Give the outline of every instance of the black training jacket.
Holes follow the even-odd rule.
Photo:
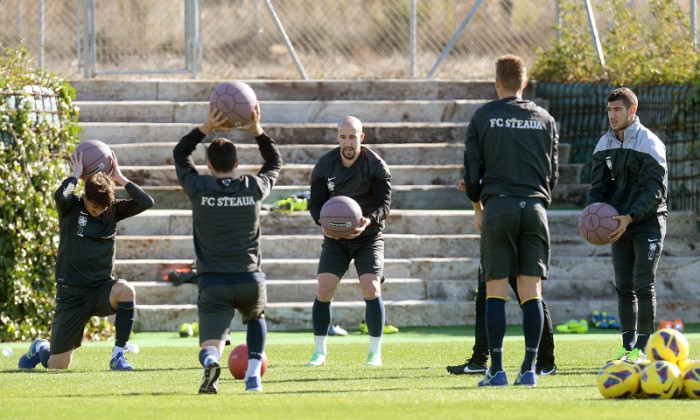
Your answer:
[[[593,152],[591,178],[591,185],[587,196],[586,205],[596,202],[605,202],[611,205],[622,215],[630,215],[633,219],[632,224],[640,223],[658,214],[667,212],[666,200],[667,194],[667,167],[665,146],[657,136],[641,124],[637,116],[634,122],[624,131],[622,143],[618,140],[615,132],[611,128],[602,136]]]
[[[490,196],[505,196],[541,198],[547,208],[551,203],[551,192],[558,180],[558,135],[554,119],[548,112],[531,101],[510,97],[489,102],[475,112],[467,129],[466,148],[464,153],[465,181],[468,196],[472,202],[486,202]]]
[[[197,171],[191,155],[205,136],[199,129],[195,128],[180,140],[173,152],[176,171],[180,184],[190,200],[192,209],[194,245],[197,262],[197,272],[199,276],[211,273],[251,273],[260,271],[261,258],[260,243],[261,232],[259,219],[262,201],[269,195],[279,175],[282,165],[282,157],[274,141],[264,133],[255,138],[264,162],[261,168],[256,175],[243,175],[236,178],[215,178],[210,175],[200,175]]]
[[[313,169],[310,182],[310,193],[309,210],[314,222],[319,223],[321,209],[324,203],[333,196],[342,195],[353,198],[360,205],[364,217],[368,217],[372,222],[359,237],[375,234],[384,229],[384,222],[390,211],[391,195],[391,176],[388,166],[380,156],[363,145],[357,160],[348,168],[344,167],[341,160],[340,147],[336,147],[321,157]]]

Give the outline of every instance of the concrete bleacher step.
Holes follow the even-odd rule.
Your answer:
[[[409,233],[418,235],[429,234],[476,234],[473,218],[474,214],[473,210],[415,210],[391,209],[386,221],[384,233],[391,234]],[[136,216],[124,220],[119,223],[119,233],[125,235],[192,235],[192,210],[149,210]],[[307,235],[320,234],[320,227],[312,222],[309,212],[303,211],[284,213],[262,210],[260,220],[263,235]],[[549,225],[550,235],[554,236],[561,235],[569,236],[578,233],[577,226],[580,210],[550,210],[547,212]],[[671,212],[667,225],[667,235],[673,237],[691,234],[695,221],[693,211]]]
[[[389,300],[427,299],[469,301],[475,299],[476,279],[400,278],[387,277],[382,286],[382,297]],[[572,281],[571,273],[566,273],[561,270],[552,270],[553,276],[562,273],[568,277],[551,277],[542,283],[544,298],[549,301],[569,300],[584,296],[588,299],[605,299],[615,295],[614,280],[611,275],[612,267],[592,267],[601,276],[579,281]],[[197,284],[187,283],[176,287],[166,281],[132,281],[139,303],[151,305],[176,304],[195,304],[197,300]],[[305,301],[313,301],[316,292],[317,282],[313,277],[303,279],[267,279],[268,302]],[[677,273],[677,269],[665,269],[660,273],[665,276],[655,284],[658,300],[676,294],[691,296],[696,292],[696,286],[686,283],[675,283],[666,275]],[[343,279],[336,290],[334,301],[357,300],[361,293],[356,276]],[[514,293],[510,291],[510,299],[515,299]]]
[[[155,282],[133,282],[139,302],[150,305],[161,304],[195,304],[197,300],[197,285],[188,283],[175,287],[170,282],[157,281]],[[315,296],[317,281],[313,279],[268,279],[266,283],[268,302],[305,301],[313,300]],[[427,298],[425,281],[420,279],[391,278],[385,281],[382,286],[382,294],[384,299],[395,300],[416,299],[418,300]],[[334,301],[356,300],[362,296],[358,279],[344,279],[338,287],[334,296]]]
[[[391,209],[422,209],[426,210],[439,209],[467,209],[472,207],[464,192],[458,191],[455,185],[393,185]],[[190,202],[180,186],[145,186],[145,188],[155,201],[154,209],[191,209]],[[586,184],[560,184],[553,192],[552,209],[561,209],[582,208],[590,185]],[[272,206],[275,201],[309,190],[309,184],[288,186],[282,185],[275,186],[268,197],[264,200],[264,204]],[[116,198],[129,198],[123,188],[117,188],[115,194]]]
[[[479,235],[430,235],[388,234],[384,235],[385,243],[385,258],[407,258],[411,256],[420,255],[424,257],[456,257],[464,255],[478,255],[479,249]],[[116,259],[136,259],[147,254],[154,258],[175,258],[180,259],[194,256],[194,249],[191,235],[148,236],[144,235],[135,236],[119,235],[117,239]],[[318,258],[323,239],[321,235],[264,235],[261,240],[261,251],[265,259],[278,258],[295,258],[304,259]],[[575,252],[583,248],[577,244],[571,244],[576,248]]]
[[[260,101],[262,121],[270,123],[296,123],[300,122],[335,123],[347,115],[353,115],[365,122],[400,122],[404,121],[421,122],[468,122],[474,111],[487,102],[486,100],[464,99],[454,100],[416,100],[394,101],[378,100],[364,101],[360,100],[352,101],[339,100],[319,101]],[[199,124],[206,120],[209,110],[209,102],[131,101],[75,101],[74,104],[80,108],[80,122],[108,121],[115,122],[147,122]]]
[[[415,164],[406,165],[394,164],[389,164],[392,185],[447,185],[456,186],[459,180],[463,178],[463,164],[443,164],[436,165],[421,164],[418,171]],[[125,176],[139,185],[158,186],[178,185],[177,178],[174,165],[127,166],[119,164]],[[276,185],[302,185],[309,182],[314,164],[284,164]],[[573,183],[579,180],[584,164],[566,164],[560,166],[560,176],[561,182]],[[260,169],[261,164],[248,165],[240,164],[236,169],[236,176],[256,174]],[[196,165],[197,171],[202,174],[209,174],[208,168],[204,165]]]
[[[442,278],[446,278],[451,273],[463,273],[464,277],[476,278],[479,262],[471,259],[461,260],[414,259],[386,258],[385,261],[384,274],[386,278],[414,278],[412,273],[419,274],[416,278],[424,278],[423,275],[436,273]],[[115,272],[117,277],[123,278],[133,281],[154,281],[166,279],[169,272],[179,268],[191,267],[193,259],[140,259],[116,260]],[[261,266],[268,279],[315,279],[318,263],[318,258],[309,259],[295,258],[264,258]],[[352,263],[345,277],[350,278],[359,278]]]
[[[336,99],[355,100],[386,100],[419,99],[423,100],[458,99],[497,99],[493,81],[487,80],[410,80],[403,79],[357,80],[332,79],[334,80],[244,80],[252,87],[259,101],[272,100],[296,100],[319,101]],[[177,80],[155,79],[121,80],[78,79],[70,82],[76,91],[77,99],[81,101],[119,101],[130,100],[153,101],[205,101],[221,80]],[[526,95],[530,93],[531,86],[527,87]]]
[[[456,325],[473,324],[473,302],[422,300],[384,300],[388,323],[401,326],[442,325]],[[135,331],[176,331],[182,322],[192,322],[198,320],[196,304],[179,304],[177,305],[137,305]],[[286,330],[311,329],[311,309],[312,301],[290,302],[268,302],[265,313],[268,330],[273,331]],[[349,328],[356,327],[361,319],[365,319],[365,303],[361,299],[352,301],[334,301],[332,309],[334,320]],[[235,315],[230,328],[235,331],[245,330],[239,315]],[[514,318],[517,314],[515,309],[508,308]]]
[[[440,326],[474,324],[474,301],[442,300],[403,300],[397,301],[385,300],[387,322],[398,327],[415,326]],[[176,331],[182,322],[193,322],[197,320],[197,306],[189,303],[179,305],[137,305],[135,331]],[[270,302],[266,309],[266,320],[269,331],[311,329],[311,301],[307,302]],[[595,309],[616,313],[617,303],[616,298],[612,296],[605,299],[587,299],[553,300],[547,302],[554,324],[559,324],[573,318],[587,318]],[[359,321],[365,318],[365,305],[362,300],[333,302],[333,320],[347,329],[356,329]],[[684,320],[700,319],[700,303],[697,299],[668,302],[659,301],[657,305],[657,319],[668,318],[674,319],[682,312]],[[522,322],[522,313],[518,304],[512,300],[506,304],[506,323],[518,325]],[[240,321],[240,315],[235,315],[230,328],[235,331],[246,330]],[[312,340],[309,347],[313,347]]]
[[[434,143],[464,143],[466,136],[467,122],[407,122],[363,122],[363,130],[367,136],[365,142],[369,144]],[[144,142],[176,142],[204,120],[193,123],[115,122],[106,121],[96,122],[81,122],[81,139],[100,139],[109,144],[126,143],[135,145]],[[265,132],[280,144],[304,145],[317,144],[337,144],[336,138],[338,121],[327,123],[294,123],[282,124],[269,122],[263,118],[262,125]],[[255,144],[250,132],[244,128],[228,131],[217,131],[215,136],[227,137],[237,144]],[[214,135],[210,135],[205,141],[209,141]]]
[[[479,255],[479,235],[469,234],[416,235],[412,234],[385,234],[384,238],[385,242],[385,257],[390,258],[409,258],[416,256],[428,258],[439,257],[458,257],[466,255]],[[136,259],[146,255],[159,259],[170,258],[182,259],[194,256],[194,248],[191,235],[176,235],[162,236],[142,235],[134,236],[120,234],[117,238],[116,259]],[[261,241],[261,253],[266,258],[317,258],[320,251],[323,238],[321,234],[315,235],[263,235]],[[596,246],[583,241],[579,235],[558,235],[551,238],[551,246],[557,256],[588,256],[609,255],[610,251],[609,246]],[[693,255],[697,253],[695,249],[696,238],[686,236],[666,238],[664,245],[664,254],[668,256],[678,256]]]
[[[385,234],[385,258],[405,258],[418,255],[425,257],[456,257],[464,255],[478,255],[479,235],[424,235],[402,234]],[[180,259],[194,256],[194,251],[192,235],[149,236],[145,235],[132,236],[120,234],[117,238],[116,253],[116,259],[137,259],[147,254],[156,259],[173,258]],[[261,239],[261,251],[266,259],[275,258],[318,258],[323,239],[322,235],[263,235]],[[583,249],[576,244],[566,245],[577,248],[573,252]],[[575,242],[581,242],[580,238]]]
[[[450,185],[455,186],[462,177],[462,171],[463,165],[454,164],[450,165],[421,165],[419,172],[414,165],[390,165],[392,185]],[[158,186],[179,185],[173,165],[152,166],[121,166],[122,171],[126,177],[140,185]],[[313,168],[312,164],[284,164],[277,182],[278,185],[302,185],[309,182]],[[260,164],[252,165],[241,164],[236,169],[236,175],[255,175],[260,169]],[[199,173],[205,174],[209,173],[206,166],[198,165],[196,168]]]
[[[416,257],[414,258],[386,258],[384,271],[385,279],[416,278],[429,282],[437,280],[444,281],[477,282],[479,262],[477,258],[465,257]],[[551,259],[550,278],[556,281],[561,280],[575,283],[602,280],[612,280],[614,273],[610,255],[602,255],[598,258],[575,256],[556,256]],[[136,282],[164,280],[169,272],[178,268],[191,267],[193,259],[118,259],[116,263],[116,276]],[[318,265],[318,258],[263,258],[262,268],[268,279],[310,280],[315,278]],[[694,275],[700,270],[700,262],[693,256],[665,256],[657,271],[657,281],[669,290],[682,290],[698,287],[695,282],[674,285],[679,279]],[[359,278],[352,263],[345,278],[352,279]]]
[[[459,143],[422,143],[388,144],[382,143],[367,146],[382,156],[388,165],[438,165],[448,163],[461,163],[463,159],[464,145]],[[168,143],[142,143],[138,145],[125,143],[109,145],[118,156],[120,165],[127,166],[146,166],[173,165],[172,155],[176,142]],[[284,161],[295,164],[315,164],[319,158],[338,146],[337,142],[325,144],[311,144],[302,146],[295,144],[277,144]],[[241,164],[261,164],[262,160],[258,146],[254,144],[236,144],[237,157]],[[206,154],[204,145],[199,145],[193,155],[197,164],[205,162]]]
[[[407,143],[393,144],[383,143],[366,145],[372,150],[380,154],[388,165],[433,165],[454,164],[463,165],[464,142],[460,143]],[[177,142],[161,143],[154,142],[137,144],[125,143],[109,144],[113,151],[117,154],[121,166],[150,166],[173,165],[173,159],[172,154]],[[295,144],[277,144],[284,161],[296,164],[309,164],[314,165],[324,154],[339,146],[336,142],[325,144],[310,144],[302,146]],[[236,144],[237,156],[241,164],[249,164],[262,163],[258,146],[254,144]],[[206,162],[205,146],[201,143],[192,155],[196,163]],[[561,144],[559,156],[561,162],[565,162],[568,155],[569,144]],[[562,174],[562,182],[578,182],[580,178],[580,169],[577,176]],[[568,164],[562,163],[560,170],[572,171],[568,167],[572,165],[582,167],[582,164]]]

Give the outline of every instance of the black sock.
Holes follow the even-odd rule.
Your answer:
[[[645,352],[648,341],[650,337],[649,335],[645,334],[639,334],[638,333],[636,342],[634,346],[634,347],[639,349],[640,351]]]
[[[332,315],[331,305],[331,301],[325,302],[321,301],[316,297],[312,306],[312,322],[314,335],[319,336],[327,335],[330,327]]]
[[[622,336],[623,346],[626,350],[630,351],[635,345],[636,339],[636,335],[637,335],[635,330],[631,330],[633,331],[626,331],[622,332]]]
[[[543,317],[542,299],[535,298],[527,301],[521,305],[523,314],[523,329],[525,341],[525,355],[521,369],[521,373],[535,369],[535,362],[543,328]]]
[[[382,337],[385,321],[385,309],[381,295],[377,298],[369,300],[365,299],[366,305],[366,321],[369,335],[375,337]]]
[[[118,303],[115,319],[115,326],[116,334],[115,346],[124,348],[129,338],[134,325],[135,313],[135,301],[124,301]]]
[[[44,368],[47,368],[48,360],[50,356],[50,345],[46,345],[39,347],[38,352],[39,354],[40,362]]]
[[[502,361],[503,341],[506,329],[505,299],[494,297],[488,297],[486,300],[486,328],[490,354],[491,358],[490,372],[493,376],[497,372],[503,370]]]
[[[265,318],[262,316],[256,320],[248,321],[246,341],[248,348],[248,355],[249,359],[262,359],[262,355],[264,351],[267,331]]]
[[[200,350],[199,355],[199,360],[202,366],[207,367],[211,361],[215,361],[218,363],[220,356],[218,349],[212,346],[206,346]],[[209,362],[206,360],[209,359]]]

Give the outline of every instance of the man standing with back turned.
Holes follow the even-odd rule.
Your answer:
[[[654,321],[656,305],[654,284],[656,272],[666,231],[667,210],[666,205],[667,168],[665,146],[658,137],[641,124],[636,114],[638,103],[636,95],[629,88],[617,88],[609,95],[607,109],[610,128],[599,141],[593,153],[591,179],[586,205],[596,202],[605,202],[613,206],[620,215],[612,217],[620,222],[619,227],[609,235],[613,262],[623,345],[614,359],[638,363],[645,360],[645,350],[649,337],[654,331]]]
[[[541,290],[541,278],[547,278],[550,258],[550,241],[546,210],[551,202],[551,192],[558,178],[558,136],[554,119],[543,109],[531,101],[521,99],[527,83],[526,68],[522,58],[512,55],[503,55],[496,60],[496,78],[495,83],[498,99],[483,106],[476,111],[468,127],[465,154],[465,184],[474,208],[476,230],[481,233],[481,258],[486,284],[486,323],[491,365],[479,386],[506,386],[508,382],[502,363],[503,342],[506,328],[506,316],[505,305],[508,293],[508,276],[517,276],[517,288],[523,315],[523,328],[525,339],[525,356],[513,385],[536,386],[535,362],[543,326],[543,312]]]

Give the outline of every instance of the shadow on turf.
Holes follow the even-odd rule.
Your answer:
[[[79,370],[79,371],[71,369],[48,369],[44,368],[30,369],[22,369],[17,368],[11,369],[0,370],[0,373],[21,373],[25,374],[32,373],[59,374],[79,373],[81,374],[85,373],[108,372],[112,372],[108,368],[101,370]],[[182,367],[160,368],[144,368],[134,367],[134,370],[129,372],[124,372],[124,374],[137,374],[140,372],[180,371],[191,370],[201,370],[201,367]],[[123,372],[115,372],[115,374],[119,374]]]

